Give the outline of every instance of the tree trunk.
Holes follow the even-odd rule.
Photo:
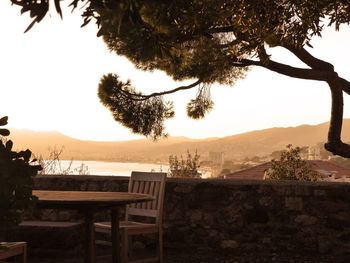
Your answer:
[[[344,81],[338,77],[333,80],[328,82],[331,91],[332,103],[330,123],[329,127],[328,136],[328,141],[325,145],[326,149],[336,155],[339,155],[343,157],[350,158],[350,145],[346,144],[341,141],[341,137],[343,118],[343,87]]]
[[[350,145],[342,142],[341,140],[341,136],[343,120],[343,91],[349,95],[350,95],[350,82],[338,76],[337,72],[334,71],[334,66],[327,62],[316,58],[303,48],[297,48],[290,46],[282,46],[291,52],[310,68],[298,68],[275,62],[269,59],[267,63],[254,62],[250,64],[261,66],[278,73],[291,77],[305,79],[310,79],[327,82],[330,88],[332,101],[330,123],[328,133],[328,140],[325,144],[325,148],[332,153],[346,158],[350,158]]]

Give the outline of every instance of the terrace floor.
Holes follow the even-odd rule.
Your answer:
[[[198,251],[189,251],[185,252],[174,249],[167,249],[165,252],[165,263],[275,263],[346,263],[350,262],[350,255],[347,257],[338,258],[333,255],[328,256],[322,255],[291,255],[285,254],[281,255],[275,254],[261,254],[225,255],[221,254],[205,253]],[[28,258],[28,263],[79,263],[82,261],[74,259],[42,258],[38,259],[32,258]],[[111,255],[100,255],[97,259],[97,263],[107,263],[111,262]]]

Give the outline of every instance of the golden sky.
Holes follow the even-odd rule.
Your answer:
[[[9,128],[21,128],[41,131],[54,130],[75,138],[101,141],[114,140],[123,140],[139,138],[114,121],[109,111],[100,104],[97,95],[97,86],[101,75],[112,72],[116,73],[124,79],[130,79],[135,87],[147,93],[157,90],[164,90],[176,87],[184,83],[177,83],[161,72],[148,73],[139,71],[128,61],[109,52],[101,39],[96,37],[96,27],[93,23],[81,29],[82,20],[77,9],[72,15],[68,9],[64,14],[64,20],[60,19],[54,11],[39,24],[35,25],[27,34],[22,33],[31,21],[27,16],[20,16],[20,9],[16,6],[11,7],[9,0],[0,0],[0,91],[1,97],[0,116],[9,115]],[[192,120],[186,117],[186,103],[195,96],[196,90],[182,92],[166,97],[175,101],[176,117],[166,123],[167,131],[173,136],[185,136],[193,138],[220,137],[264,128],[296,126],[303,124],[315,124],[328,121],[330,114],[330,96],[328,86],[322,82],[293,79],[257,67],[250,71],[245,79],[237,82],[233,87],[221,86],[213,86],[211,93],[215,104],[214,109],[204,120]],[[348,49],[350,42],[350,27],[343,26],[339,32],[329,29],[325,30],[322,39],[314,38],[312,54],[333,64],[338,73],[350,81],[350,73],[346,64],[350,57]],[[301,66],[294,57],[280,49],[269,49],[274,60]],[[345,94],[345,118],[350,118],[350,101]]]

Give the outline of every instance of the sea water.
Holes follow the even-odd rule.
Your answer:
[[[69,170],[73,172],[79,170],[79,168],[82,164],[89,175],[101,175],[124,176],[130,176],[132,171],[137,171],[152,172],[150,171],[159,172],[169,172],[169,165],[164,164],[144,163],[127,163],[115,162],[93,161],[87,161],[77,160],[71,161],[65,160],[61,160],[62,169],[64,169],[71,165]]]
[[[59,162],[60,170],[66,170],[69,166],[69,174],[79,174],[80,167],[83,165],[84,171],[83,175],[96,175],[121,176],[130,176],[132,171],[155,172],[163,172],[168,173],[170,172],[168,164],[152,163],[142,163],[132,162],[128,163],[120,162],[93,161],[75,160],[71,161],[67,160],[60,160]],[[198,170],[202,174],[202,178],[211,178],[211,171],[203,168]],[[56,171],[55,174],[61,174]]]

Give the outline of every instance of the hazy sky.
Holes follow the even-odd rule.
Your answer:
[[[55,130],[72,137],[93,140],[121,140],[139,138],[113,120],[110,112],[100,104],[97,94],[97,86],[102,75],[111,72],[116,73],[124,79],[130,79],[135,87],[147,93],[157,90],[163,90],[177,87],[182,84],[173,81],[162,72],[149,73],[137,71],[130,62],[109,52],[101,39],[96,37],[96,26],[92,23],[84,28],[80,28],[82,21],[78,9],[72,14],[67,9],[62,21],[54,11],[39,24],[35,25],[27,34],[22,33],[31,21],[27,16],[20,16],[20,9],[16,6],[11,7],[9,0],[0,0],[0,91],[1,97],[0,116],[9,115],[9,127],[36,130]],[[174,136],[185,136],[195,138],[220,137],[264,128],[296,126],[302,124],[315,124],[329,120],[330,112],[330,93],[326,83],[294,79],[262,69],[255,68],[250,71],[245,79],[237,82],[234,87],[214,86],[211,92],[215,105],[214,110],[203,120],[194,120],[187,118],[185,108],[188,101],[195,96],[196,90],[183,92],[166,97],[175,101],[176,117],[166,123],[167,131]],[[349,59],[350,27],[342,27],[340,33],[328,28],[322,38],[313,39],[314,50],[310,51],[317,57],[333,63],[338,73],[346,79],[350,79],[349,66],[345,64]],[[269,50],[274,60],[286,62],[301,66],[293,56],[278,49]],[[350,117],[350,100],[345,95],[345,118]]]

